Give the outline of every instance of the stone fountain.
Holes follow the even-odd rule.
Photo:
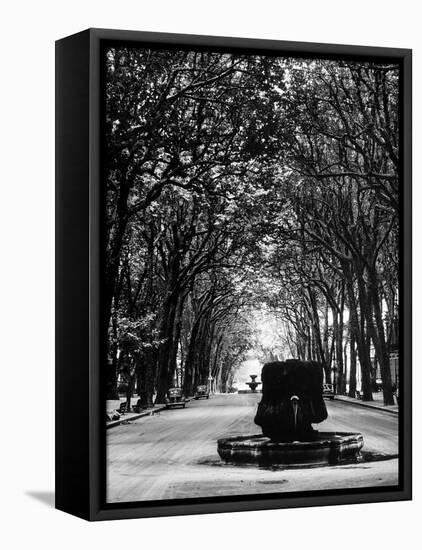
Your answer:
[[[254,375],[249,375],[251,379],[251,382],[246,382],[246,385],[248,385],[252,393],[256,393],[256,389],[259,384],[261,384],[261,382],[256,382],[257,375],[253,374]]]
[[[318,432],[312,425],[324,421],[328,415],[325,403],[322,396],[323,370],[322,365],[316,362],[306,362],[293,359],[282,362],[274,362],[265,364],[262,370],[262,398],[259,404],[254,421],[262,430],[262,434],[218,439],[218,452],[221,458],[230,463],[253,463],[261,465],[274,465],[296,466],[336,464],[348,460],[358,460],[363,443],[363,436],[358,433],[332,432]]]

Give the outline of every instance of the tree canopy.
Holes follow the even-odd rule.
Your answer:
[[[339,388],[346,391],[346,373],[351,394],[356,390],[356,368],[360,369],[364,399],[370,399],[377,365],[380,369],[386,402],[392,402],[388,334],[398,309],[399,169],[398,66],[371,63],[305,59],[195,51],[113,47],[106,50],[105,169],[106,206],[104,320],[109,335],[106,373],[108,397],[116,396],[119,372],[127,381],[130,394],[136,386],[143,407],[162,401],[170,385],[182,383],[187,394],[212,377],[219,391],[229,391],[236,370],[251,350],[263,357],[282,354],[323,362],[327,381],[331,380],[334,365]],[[276,319],[273,344],[260,340],[256,321],[260,311]]]

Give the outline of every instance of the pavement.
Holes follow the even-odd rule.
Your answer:
[[[398,404],[392,405],[384,405],[383,394],[382,392],[373,392],[373,401],[365,401],[358,399],[353,398],[343,395],[336,395],[334,400],[337,400],[354,405],[375,409],[390,413],[397,414],[399,413],[399,408]]]
[[[107,502],[147,501],[165,499],[317,490],[388,486],[398,485],[398,416],[372,407],[352,406],[343,400],[327,401],[328,419],[315,427],[321,431],[361,432],[364,438],[363,461],[355,464],[295,469],[270,469],[247,466],[228,465],[221,461],[217,452],[217,439],[224,437],[260,433],[259,427],[252,423],[261,394],[221,394],[211,396],[209,400],[192,401],[185,409],[162,410],[160,414],[136,419],[113,430],[107,431]]]

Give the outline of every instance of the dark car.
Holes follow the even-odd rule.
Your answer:
[[[196,389],[195,396],[194,395],[195,399],[197,399],[204,398],[209,399],[209,390],[207,385],[198,385]]]
[[[331,399],[329,400],[333,400],[335,395],[334,393],[333,384],[328,383],[324,383],[323,386],[323,391],[322,396]]]
[[[185,408],[186,404],[186,398],[184,397],[182,388],[177,387],[173,387],[168,390],[166,398],[166,404],[167,408],[179,406]]]

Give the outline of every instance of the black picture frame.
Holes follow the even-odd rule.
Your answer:
[[[411,283],[411,50],[404,49],[324,44],[97,29],[89,29],[56,42],[56,508],[88,520],[100,520],[178,515],[405,500],[412,498],[411,428],[411,373],[412,294]],[[102,409],[104,394],[100,379],[100,361],[102,356],[101,329],[101,196],[100,192],[102,131],[101,122],[102,82],[100,57],[102,46],[112,43],[124,43],[172,47],[211,48],[254,53],[363,60],[377,59],[394,61],[400,65],[401,119],[400,137],[401,147],[401,253],[400,350],[401,402],[399,417],[400,480],[397,488],[316,491],[299,493],[238,496],[115,504],[105,504],[105,427]]]

